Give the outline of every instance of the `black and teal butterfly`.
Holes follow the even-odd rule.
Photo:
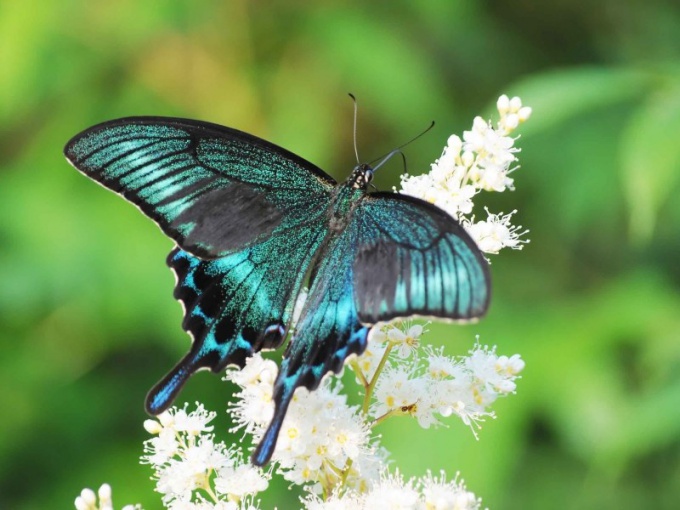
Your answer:
[[[316,166],[281,148],[249,134],[205,122],[170,118],[138,117],[111,121],[92,127],[73,138],[64,149],[66,157],[76,169],[134,203],[177,243],[166,261],[178,277],[173,295],[185,305],[183,327],[194,339],[189,353],[149,392],[145,409],[154,416],[169,407],[186,380],[197,370],[206,367],[217,373],[232,363],[242,368],[247,357],[260,350],[280,347],[290,328],[294,304],[303,284],[308,280],[309,294],[287,348],[274,387],[275,410],[272,422],[254,453],[252,462],[261,466],[270,460],[285,413],[297,386],[315,389],[327,372],[339,372],[347,356],[364,352],[370,328],[377,322],[416,314],[463,321],[484,315],[491,295],[487,263],[472,239],[452,217],[429,203],[399,194],[366,191],[374,170],[367,164],[357,165],[347,180],[339,184]]]

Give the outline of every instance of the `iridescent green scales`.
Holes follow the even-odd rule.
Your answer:
[[[159,224],[160,228],[178,244],[166,260],[177,276],[175,296],[185,307],[183,327],[193,338],[191,350],[149,394],[146,409],[154,415],[169,407],[186,380],[200,367],[218,371],[230,364],[243,366],[247,357],[260,350],[280,347],[290,329],[293,308],[302,286],[308,278],[309,295],[287,348],[274,387],[275,414],[253,457],[254,464],[263,465],[272,457],[279,429],[296,387],[316,388],[327,373],[340,371],[347,356],[363,352],[371,326],[377,322],[416,314],[455,320],[468,320],[485,314],[491,296],[487,263],[464,229],[443,211],[418,199],[387,193],[367,193],[373,169],[359,164],[344,183],[339,184],[314,165],[281,148],[246,133],[208,123],[181,119],[141,117],[112,121],[88,129],[69,142],[64,153],[78,170],[128,199]]]

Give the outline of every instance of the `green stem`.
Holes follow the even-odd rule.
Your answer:
[[[374,420],[369,427],[373,428],[392,416],[395,416],[409,414],[413,409],[415,404],[409,404],[411,405],[403,406],[392,409]]]
[[[345,466],[342,471],[342,474],[340,480],[339,486],[343,489],[345,485],[350,471],[353,464],[353,460],[349,458],[346,462]]]
[[[210,470],[200,487],[201,489],[205,491],[212,500],[216,503],[220,501],[217,495],[212,491],[210,478],[213,474],[213,470]]]
[[[362,410],[363,414],[366,415],[368,414],[369,407],[372,394],[378,379],[387,361],[387,359],[393,347],[392,343],[388,343],[387,347],[366,390],[363,403]]]
[[[365,375],[356,360],[355,360],[351,362],[351,364],[352,368],[359,379],[364,389],[368,388],[369,384],[367,380]]]

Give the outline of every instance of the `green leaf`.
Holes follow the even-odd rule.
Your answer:
[[[596,109],[600,109],[629,100],[644,93],[650,87],[651,75],[645,72],[628,69],[583,67],[535,75],[512,86],[510,90],[513,95],[519,95],[526,106],[531,106],[533,110],[532,120],[521,127],[522,137],[553,128],[571,119]]]
[[[680,173],[680,82],[654,95],[634,114],[622,136],[622,176],[627,200],[630,207],[630,235],[636,243],[644,243],[649,240],[653,232],[659,211],[677,184]]]

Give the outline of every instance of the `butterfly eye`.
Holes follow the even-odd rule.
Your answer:
[[[364,177],[366,184],[370,183],[373,179],[374,174],[373,169],[369,168],[366,168],[364,172]]]

